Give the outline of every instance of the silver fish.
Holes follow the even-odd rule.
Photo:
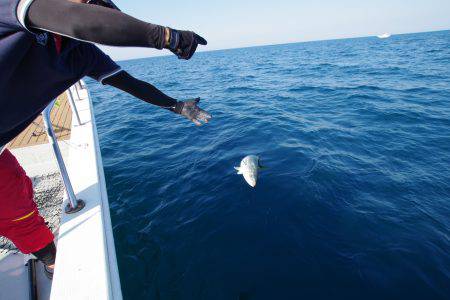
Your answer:
[[[238,171],[237,174],[242,175],[246,181],[251,187],[255,187],[257,182],[259,170],[263,168],[260,164],[260,158],[257,156],[253,155],[249,155],[244,158],[241,162],[240,167],[236,167],[234,168]]]

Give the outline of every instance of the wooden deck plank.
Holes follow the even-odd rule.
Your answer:
[[[51,112],[51,119],[55,133],[59,141],[70,139],[72,116],[72,112],[65,93],[58,97],[58,105],[55,105]],[[47,135],[44,128],[43,116],[39,115],[32,124],[31,124],[8,145],[8,148],[13,149],[48,143]]]
[[[45,142],[46,134],[43,123],[42,116],[39,116],[34,122],[34,129],[27,144],[37,144]]]
[[[17,145],[20,145],[26,138],[28,134],[31,134],[32,129],[32,125],[30,125],[30,126],[26,128],[23,132],[23,135],[19,135],[13,142],[15,141]]]
[[[71,128],[72,118],[71,119],[71,114],[67,114],[67,112],[64,116],[64,119],[62,123],[64,128]],[[65,104],[68,108],[69,110],[71,109],[70,105],[68,101],[66,101]],[[68,134],[66,133],[65,133],[66,135]]]

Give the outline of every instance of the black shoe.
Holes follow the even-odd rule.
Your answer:
[[[53,276],[54,270],[45,265],[44,266],[44,273],[48,279],[52,280],[53,278]]]

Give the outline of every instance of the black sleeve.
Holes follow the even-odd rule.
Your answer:
[[[65,0],[34,0],[29,9],[26,21],[28,26],[32,28],[56,33],[73,38],[81,40],[112,46],[123,46],[148,47],[162,49],[165,44],[165,27],[144,22],[130,16],[117,10],[112,9],[100,6],[73,2]]]
[[[178,101],[168,96],[149,83],[139,80],[133,77],[125,71],[121,71],[115,75],[107,78],[102,82],[105,84],[110,85],[126,92],[148,103],[152,104],[174,111],[177,102]]]

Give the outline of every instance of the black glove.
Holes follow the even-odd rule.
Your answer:
[[[200,102],[200,98],[197,98],[192,100],[188,100],[184,102],[182,101],[178,101],[174,109],[174,112],[183,116],[195,123],[198,126],[202,125],[201,121],[207,123],[212,117],[211,115],[196,105]]]
[[[202,45],[207,45],[207,41],[202,37],[193,32],[189,31],[180,31],[169,28],[170,33],[169,44],[165,47],[176,55],[180,59],[184,59],[189,60],[194,54],[199,44]]]

